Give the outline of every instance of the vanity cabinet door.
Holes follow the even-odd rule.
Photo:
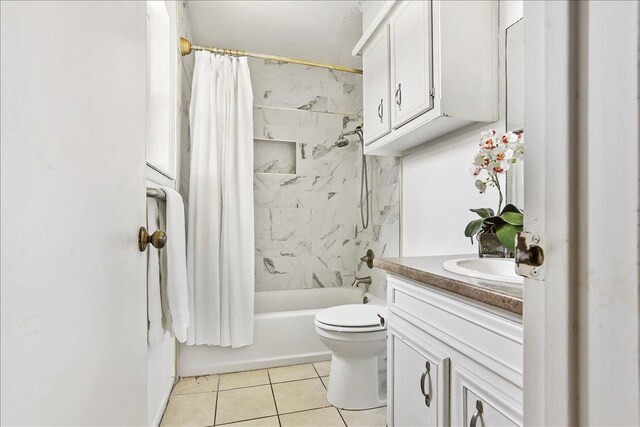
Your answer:
[[[470,369],[457,365],[453,370],[452,424],[473,427],[522,426],[522,407],[520,403],[522,395],[522,390],[506,386],[503,379],[499,375],[480,367],[476,366]]]
[[[472,391],[465,389],[465,421],[464,425],[472,427],[512,426],[517,426],[518,424],[511,420]]]
[[[383,26],[364,51],[362,56],[364,73],[363,78],[363,91],[364,137],[366,146],[390,132],[389,74],[389,39],[388,26]]]
[[[394,129],[399,127],[421,114],[433,108],[433,98],[431,92],[433,76],[432,67],[432,44],[431,1],[407,1],[400,4],[390,21],[391,41],[391,67],[392,125]]]
[[[448,368],[448,359],[438,361],[432,360],[408,344],[397,336],[393,335],[391,340],[393,356],[393,395],[392,414],[394,426],[436,426],[442,424],[442,414],[438,414],[440,400],[444,387],[440,382],[442,370]]]

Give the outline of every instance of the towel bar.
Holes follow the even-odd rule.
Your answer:
[[[164,201],[166,201],[166,194],[162,190],[155,188],[151,187],[147,187],[146,190],[146,196],[149,197]]]

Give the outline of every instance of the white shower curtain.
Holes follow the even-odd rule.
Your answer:
[[[190,108],[191,146],[191,162],[189,198],[187,258],[188,263],[189,299],[191,318],[188,334],[187,343],[238,347],[251,344],[253,339],[254,270],[253,159],[253,127],[252,110],[253,98],[247,58],[234,58],[200,51],[196,53]]]

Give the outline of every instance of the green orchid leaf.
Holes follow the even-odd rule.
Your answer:
[[[522,213],[514,212],[505,212],[500,215],[500,217],[507,223],[513,225],[519,226],[523,225],[523,215]]]
[[[491,217],[495,215],[494,211],[490,208],[478,208],[476,209],[470,209],[470,211],[475,213],[479,215],[482,218],[486,218]]]
[[[470,222],[466,227],[464,233],[466,237],[471,237],[478,233],[482,227],[483,223],[484,223],[484,219],[478,219]]]
[[[508,204],[501,210],[503,211],[499,214],[501,215],[507,212],[523,213],[522,212],[522,211],[512,204]]]
[[[522,231],[522,227],[506,223],[496,229],[496,234],[500,242],[508,249],[512,252],[515,252],[515,246],[516,236],[518,232]]]

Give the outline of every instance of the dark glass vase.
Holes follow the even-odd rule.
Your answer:
[[[513,257],[513,255],[499,240],[495,233],[481,232],[477,236],[479,251],[479,258],[506,258]]]

